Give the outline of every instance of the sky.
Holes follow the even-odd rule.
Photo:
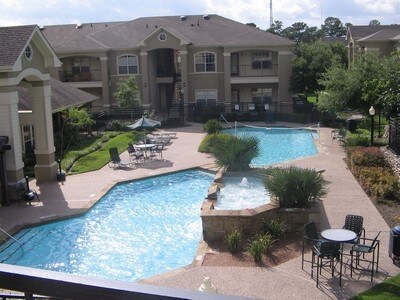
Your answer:
[[[46,25],[125,21],[131,20],[141,17],[160,16],[216,14],[243,23],[253,23],[263,30],[270,28],[270,0],[205,0],[199,1],[179,0],[63,0],[0,0],[0,26],[28,25],[29,24]],[[272,0],[272,12],[273,20],[283,21],[283,28],[289,27],[296,22],[303,22],[310,26],[320,26],[327,17],[335,17],[340,19],[343,24],[350,23],[354,25],[368,25],[370,21],[376,19],[383,25],[400,24],[400,0]]]

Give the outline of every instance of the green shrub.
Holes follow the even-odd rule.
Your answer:
[[[391,170],[381,167],[364,167],[359,170],[359,178],[360,182],[366,193],[374,197],[381,198],[390,198],[400,200],[399,189],[400,191],[400,185],[397,176],[393,174]]]
[[[219,133],[222,129],[222,125],[221,125],[219,120],[217,119],[209,119],[203,126],[203,130],[209,134]]]
[[[217,164],[221,167],[225,167],[228,171],[238,171],[249,170],[252,159],[259,155],[259,142],[257,137],[249,135],[240,135],[236,136],[230,135],[219,140],[214,146],[214,150],[213,152],[215,156]]]
[[[270,219],[268,220],[264,220],[263,223],[263,229],[264,233],[266,233],[272,236],[272,238],[277,239],[279,239],[283,237],[285,233],[285,227],[283,222],[278,219]]]
[[[103,143],[108,141],[110,138],[109,136],[105,134],[105,135],[102,136],[101,140]]]
[[[238,251],[240,243],[242,238],[242,234],[240,230],[236,229],[233,230],[233,231],[225,236],[225,241],[229,250],[233,253],[235,253]]]
[[[365,147],[370,145],[370,138],[366,136],[356,135],[347,135],[344,140],[344,145],[350,147],[363,146]]]
[[[212,153],[216,144],[218,144],[221,140],[230,139],[231,139],[231,135],[225,134],[217,133],[215,134],[210,134],[206,135],[200,144],[198,148],[198,151],[202,153]]]
[[[264,173],[269,174],[264,182],[266,187],[272,195],[273,194],[277,199],[281,207],[292,208],[308,208],[318,199],[325,195],[326,195],[326,182],[321,173],[311,169],[305,168],[305,169],[294,166],[287,167],[281,167],[271,168]]]
[[[271,235],[266,233],[267,234],[258,234],[251,238],[248,243],[246,249],[250,254],[253,258],[256,263],[260,263],[262,260],[262,255],[268,251],[271,246],[275,241],[275,240]]]
[[[119,120],[110,120],[112,121],[108,121],[105,128],[106,131],[123,131],[132,130],[126,127],[131,123],[123,121]]]

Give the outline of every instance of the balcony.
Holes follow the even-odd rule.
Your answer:
[[[278,64],[272,64],[270,68],[261,68],[255,69],[251,63],[246,65],[231,66],[231,84],[240,84],[263,83],[279,83],[278,68]]]
[[[71,70],[67,70],[67,69],[59,71],[59,75],[60,81],[65,82],[69,82],[71,86],[78,88],[87,88],[102,87],[102,74],[101,69],[95,69],[87,67],[83,67],[79,68],[72,68]]]

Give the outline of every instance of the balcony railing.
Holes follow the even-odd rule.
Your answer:
[[[76,82],[97,81],[101,81],[102,79],[101,69],[97,69],[87,68],[89,69],[80,72],[69,70],[67,70],[59,71],[59,75],[60,81],[65,82]]]
[[[272,63],[271,68],[266,68],[254,69],[252,64],[247,64],[249,65],[240,65],[235,68],[231,68],[231,76],[234,77],[259,77],[274,76],[278,76],[278,64],[273,64]]]

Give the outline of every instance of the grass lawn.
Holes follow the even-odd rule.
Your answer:
[[[400,273],[395,276],[371,288],[366,291],[361,293],[358,295],[351,298],[351,300],[379,300],[383,299],[387,300],[396,299],[400,299]]]
[[[106,142],[102,144],[101,148],[82,157],[77,160],[73,166],[69,173],[74,174],[87,172],[97,170],[101,168],[108,163],[110,158],[109,153],[109,149],[113,147],[117,147],[120,153],[126,150],[129,142],[133,142],[137,140],[137,132],[124,132],[110,139]],[[98,140],[94,143],[97,143],[101,140]],[[68,157],[68,154],[65,156]]]

